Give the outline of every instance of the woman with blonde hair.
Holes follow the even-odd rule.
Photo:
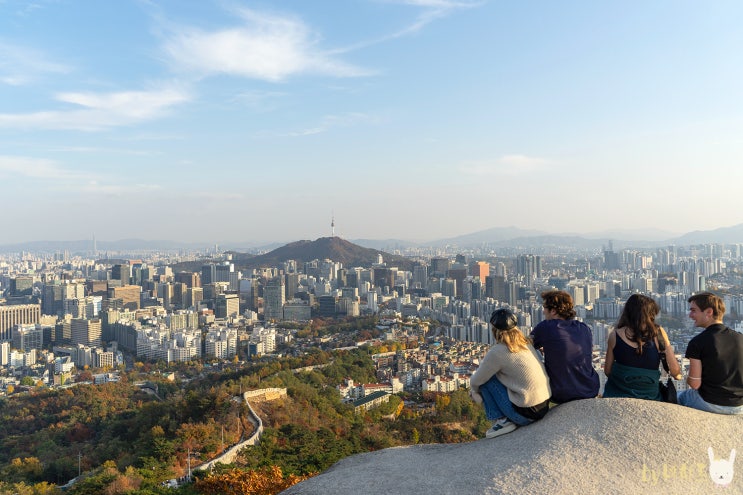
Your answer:
[[[516,316],[509,309],[498,309],[492,313],[490,321],[495,342],[483,359],[470,380],[470,394],[475,402],[483,404],[487,418],[493,425],[486,433],[486,438],[491,438],[511,432],[519,426],[524,426],[545,416],[549,408],[549,400],[551,393],[547,375],[539,354],[519,329]]]
[[[678,379],[681,375],[681,370],[665,331],[654,321],[660,310],[659,306],[652,298],[639,294],[632,294],[626,302],[614,331],[609,335],[604,370],[607,377],[603,397],[628,397],[652,400],[661,400],[659,389],[660,366],[660,349],[664,347],[670,375]]]

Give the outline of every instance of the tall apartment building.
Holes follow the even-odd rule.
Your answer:
[[[199,287],[201,286],[201,278],[198,273],[190,272],[182,271],[184,272],[179,272],[174,275],[174,281],[178,283],[184,283],[188,288]]]
[[[129,285],[131,280],[131,267],[128,263],[126,264],[118,264],[113,266],[111,270],[111,279],[121,281],[121,286]]]
[[[28,325],[21,324],[19,325],[15,325],[12,330],[12,348],[25,352],[29,351],[31,349],[41,350],[43,348],[44,340],[43,336],[44,332],[43,328],[40,324]]]
[[[122,308],[135,310],[140,308],[141,293],[142,289],[140,286],[134,285],[126,285],[121,287],[110,287],[108,290],[108,299],[111,300],[120,299],[122,302]]]
[[[26,304],[24,305],[0,306],[0,341],[12,341],[12,330],[15,325],[30,324],[34,324],[39,323],[41,315],[41,304]]]
[[[471,271],[471,275],[474,277],[479,277],[481,281],[485,281],[486,277],[490,274],[490,267],[489,263],[482,261],[478,261],[473,264]]]
[[[215,317],[224,319],[239,317],[239,296],[234,293],[230,294],[218,294],[215,301]]]
[[[272,320],[281,320],[283,317],[283,310],[285,290],[283,279],[282,277],[278,277],[268,282],[268,283],[264,289],[264,320],[268,322]]]
[[[431,259],[431,264],[430,275],[435,277],[442,278],[446,276],[449,269],[450,264],[450,260],[447,258],[435,257]]]
[[[27,295],[29,296],[33,294],[33,290],[34,278],[31,276],[26,276],[21,275],[11,278],[9,282],[9,291],[10,295],[15,296],[22,296]]]
[[[72,319],[70,324],[71,330],[71,339],[73,345],[96,346],[101,346],[101,339],[102,325],[100,319],[89,320],[85,319]]]

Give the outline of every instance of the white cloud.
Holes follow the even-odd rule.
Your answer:
[[[80,191],[85,193],[94,194],[111,195],[120,196],[125,194],[128,195],[140,193],[150,193],[154,191],[158,191],[162,189],[161,185],[153,184],[109,184],[101,183],[96,180],[92,180],[81,184]]]
[[[345,53],[385,42],[391,40],[415,34],[431,23],[438,19],[445,17],[456,10],[478,7],[484,3],[483,1],[463,1],[441,0],[377,0],[381,2],[386,3],[405,5],[422,8],[423,12],[416,17],[413,22],[392,33],[384,35],[378,38],[361,42],[335,50],[332,53],[338,54]]]
[[[204,200],[213,202],[226,201],[231,201],[244,200],[245,196],[239,193],[221,192],[209,192],[201,191],[191,194],[195,197]]]
[[[248,9],[240,9],[235,12],[245,22],[242,26],[210,32],[196,28],[183,28],[173,34],[164,42],[163,50],[178,69],[196,73],[201,76],[224,74],[268,81],[281,81],[293,75],[311,73],[342,77],[368,75],[369,71],[349,65],[317,47],[318,41],[305,24],[296,19],[261,13]]]
[[[469,175],[481,176],[502,175],[518,175],[526,173],[530,173],[544,168],[550,161],[546,159],[516,154],[511,155],[505,155],[495,160],[491,161],[470,162],[462,164],[459,168],[462,173]]]
[[[348,113],[341,115],[328,115],[324,117],[318,125],[299,130],[282,133],[273,133],[275,134],[266,133],[253,136],[257,138],[278,137],[298,137],[318,134],[330,131],[335,128],[345,128],[354,126],[360,123],[368,123],[377,121],[374,117],[361,113]]]
[[[288,93],[269,91],[247,91],[236,95],[235,100],[257,111],[271,111],[277,109],[280,105],[280,101]]]
[[[395,0],[399,3],[410,5],[423,7],[444,9],[465,8],[469,8],[481,5],[484,2],[451,1],[453,0]]]
[[[7,85],[18,86],[30,83],[38,79],[45,74],[62,74],[70,72],[70,68],[62,64],[50,61],[42,54],[35,50],[28,48],[0,42],[0,82]]]
[[[4,178],[15,177],[25,177],[35,179],[53,180],[68,179],[73,180],[82,178],[84,176],[78,172],[67,170],[61,167],[53,160],[16,156],[0,156],[0,177]]]
[[[78,193],[112,195],[134,194],[141,193],[151,193],[162,189],[161,185],[144,183],[134,184],[128,184],[119,182],[113,183],[102,182],[100,178],[90,173],[66,169],[53,160],[19,156],[0,156],[0,177],[6,186],[12,183],[11,181],[25,178],[33,180],[35,185],[39,185],[40,181],[44,181],[56,190],[71,191]]]
[[[132,124],[161,116],[174,106],[189,100],[190,96],[186,91],[175,88],[163,88],[146,91],[134,91],[110,93],[62,93],[57,95],[57,100],[84,108],[72,110],[35,112],[23,114],[0,114],[0,127],[7,127],[33,129],[70,129],[90,131]]]

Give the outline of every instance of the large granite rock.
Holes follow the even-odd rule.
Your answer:
[[[706,413],[675,405],[632,399],[590,399],[565,404],[555,408],[541,421],[494,439],[484,439],[464,444],[443,444],[400,447],[352,456],[338,462],[324,473],[289,488],[283,494],[322,495],[342,494],[425,495],[452,494],[640,494],[645,493],[724,494],[743,494],[743,416],[734,417]],[[723,487],[712,481],[709,472],[710,460],[708,450],[711,446],[715,460],[730,460],[732,448],[737,450],[738,458],[733,461],[734,474],[730,483]]]

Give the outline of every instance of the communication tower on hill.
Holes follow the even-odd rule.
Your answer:
[[[331,213],[331,237],[335,237],[335,230],[334,219],[334,215],[335,214]]]

